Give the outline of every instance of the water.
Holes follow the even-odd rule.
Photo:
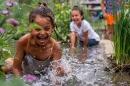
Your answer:
[[[84,63],[82,63],[79,61],[80,53],[80,49],[76,50],[79,51],[74,55],[73,56],[69,55],[69,50],[68,48],[64,48],[63,51],[63,55],[61,60],[58,60],[62,62],[61,66],[62,66],[66,69],[64,70],[68,73],[65,76],[61,77],[56,76],[55,74],[55,70],[51,71],[49,71],[47,75],[41,75],[41,78],[37,79],[36,81],[28,82],[28,81],[24,79],[26,83],[27,83],[31,86],[130,86],[130,76],[128,74],[122,73],[117,73],[115,74],[110,70],[105,71],[107,70],[105,69],[109,67],[109,65],[108,61],[104,52],[104,48],[103,45],[97,45],[99,46],[95,46],[88,49],[88,56]],[[52,65],[54,65],[53,63],[52,61]]]
[[[68,56],[68,60],[70,65],[71,65],[72,70],[73,74],[72,72],[73,76],[75,76],[77,80],[78,81],[79,81],[77,85],[77,83],[73,83],[73,85],[71,86],[113,86],[112,81],[111,83],[111,78],[110,73],[109,73],[103,70],[108,66],[108,63],[106,62],[106,58],[103,57],[105,57],[103,48],[100,47],[102,46],[94,46],[96,47],[89,48],[88,51],[88,57],[86,61],[84,62],[86,63],[80,63],[82,62],[78,61],[78,56],[77,58],[73,58]],[[66,49],[64,52],[68,53]],[[64,55],[66,56],[68,55]]]

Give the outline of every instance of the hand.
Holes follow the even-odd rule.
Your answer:
[[[51,67],[53,68],[53,71],[56,76],[64,76],[65,75],[65,71],[62,64],[61,65],[61,60],[56,60],[51,63]]]
[[[13,72],[16,77],[20,77],[24,74],[22,74],[22,70],[16,69],[18,68],[13,68]]]
[[[106,20],[107,16],[107,13],[104,12],[103,15],[103,16]]]
[[[71,47],[69,52],[71,56],[75,56],[74,55],[76,52],[76,48],[75,47]]]
[[[81,53],[81,57],[80,57],[79,61],[83,63],[86,61],[87,57],[87,49],[83,49]]]
[[[65,72],[63,68],[59,67],[56,69],[56,75],[59,76],[64,76],[65,74]]]

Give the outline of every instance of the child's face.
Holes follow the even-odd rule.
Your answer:
[[[73,22],[74,21],[77,25],[80,25],[82,20],[83,16],[81,16],[80,12],[77,10],[73,10],[71,14],[71,18]]]
[[[43,17],[39,15],[38,14],[34,20],[34,24],[35,23],[41,27],[42,28],[36,28],[32,29],[32,32],[31,33],[33,38],[38,45],[45,45],[49,40],[51,36],[52,32],[53,28],[52,30],[52,25],[49,18],[47,17]]]

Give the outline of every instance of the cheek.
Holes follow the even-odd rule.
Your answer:
[[[79,22],[83,21],[81,20],[83,19],[79,18]]]
[[[41,26],[43,25],[42,21],[38,20],[39,21],[35,21],[35,23]]]
[[[46,32],[45,33],[50,37],[52,33],[48,31]]]
[[[70,18],[73,20],[71,21],[74,21],[74,17]]]
[[[79,21],[82,20],[82,16],[77,16],[77,18]]]
[[[34,30],[31,31],[31,36],[34,37],[40,33]]]

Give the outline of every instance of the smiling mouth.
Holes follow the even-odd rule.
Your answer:
[[[44,43],[50,38],[49,35],[40,35],[36,37],[38,38],[36,39],[38,39],[40,43]]]
[[[74,22],[78,22],[78,20],[74,20]]]

